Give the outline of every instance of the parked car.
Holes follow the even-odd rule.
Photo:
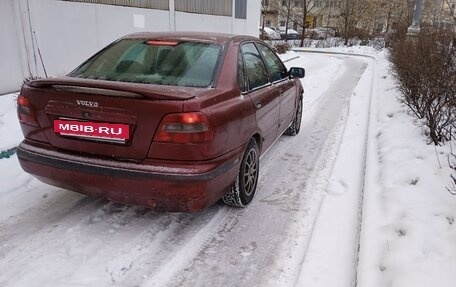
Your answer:
[[[335,37],[339,36],[335,28],[326,26],[322,27],[317,28],[319,29],[325,33],[326,33],[328,37]]]
[[[285,36],[288,40],[292,40],[299,39],[302,37],[300,35],[296,30],[288,28],[288,30],[285,29],[285,27],[279,27],[279,32],[282,39],[285,39]]]
[[[270,40],[277,40],[281,39],[281,37],[279,33],[272,29],[268,27],[264,27],[264,33],[262,33],[262,29],[260,26],[259,31],[259,38],[262,39],[263,39],[262,37],[264,37],[264,39]]]
[[[310,29],[306,29],[306,37],[310,38],[311,39],[316,39],[321,40],[326,39],[329,37],[333,37],[337,34],[336,33],[333,29],[326,27],[318,27],[316,28]]]
[[[225,203],[239,207],[248,205],[255,195],[260,165],[259,158],[282,134],[295,135],[300,131],[303,88],[298,78],[304,77],[304,69],[297,67],[288,70],[267,44],[254,37],[222,34],[169,32],[171,33],[143,33],[128,35],[114,42],[90,58],[66,76],[27,81],[23,86],[17,101],[19,122],[25,138],[18,148],[17,155],[23,169],[45,183],[97,197],[104,197],[114,201],[173,211],[196,211],[206,208],[222,198]]]

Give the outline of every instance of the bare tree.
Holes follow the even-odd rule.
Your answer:
[[[397,1],[397,6],[398,7],[393,10],[391,16],[392,14],[393,21],[395,21],[397,25],[396,28],[397,31],[396,36],[405,36],[407,29],[410,25],[413,17],[414,4],[414,0],[401,0]]]
[[[340,14],[340,26],[345,40],[345,44],[349,44],[347,40],[355,36],[367,36],[377,29],[376,28],[381,26],[383,31],[387,32],[390,28],[392,22],[405,22],[409,25],[409,17],[411,17],[412,9],[410,8],[412,0],[344,0],[339,8]]]
[[[266,20],[268,16],[273,15],[270,19],[270,20],[274,19],[278,19],[276,17],[278,13],[278,6],[279,2],[276,0],[262,0],[261,3],[261,32],[260,37],[261,39],[265,39],[265,33],[264,29],[266,25]]]
[[[408,17],[409,14],[410,16],[412,11],[411,6],[409,10],[410,2],[410,0],[409,1],[399,0],[383,0],[385,6],[386,20],[386,27],[385,32],[389,31],[391,27],[391,23],[392,19],[396,19],[400,23],[404,17]],[[411,10],[408,12],[406,11]]]
[[[425,26],[436,27],[441,20],[443,9],[444,0],[437,0],[439,1],[433,0],[428,0],[423,2],[422,14],[421,19],[421,26]]]
[[[450,3],[449,0],[445,0],[449,8],[448,13],[451,18],[453,18],[454,22],[453,24],[455,28],[456,26],[456,7],[454,6],[456,3]],[[453,42],[453,46],[455,46],[456,48],[456,30],[454,27],[453,30],[453,34],[452,32]],[[453,102],[456,102],[456,101],[456,100],[453,100]],[[456,106],[456,103],[455,104],[454,106]]]
[[[447,14],[452,18],[453,18],[455,26],[456,24],[456,7],[452,6],[456,4],[456,3],[450,3],[450,1],[449,0],[445,0],[446,4],[448,5],[448,9]]]
[[[288,28],[289,24],[294,18],[295,12],[297,5],[295,5],[299,3],[298,1],[290,0],[277,0],[282,2],[279,5],[279,12],[282,17],[285,18],[286,23],[285,24],[285,41],[287,41],[288,35]]]
[[[341,19],[343,23],[343,36],[345,40],[345,45],[349,44],[348,43],[348,39],[352,37],[355,29],[360,20],[368,10],[370,2],[366,0],[342,0],[341,15]]]
[[[384,32],[388,32],[391,26],[392,19],[395,19],[397,21],[401,18],[404,13],[404,7],[407,7],[407,0],[369,0],[367,4],[369,6],[364,16],[360,21],[363,22],[364,27],[369,29],[371,31],[375,30],[378,24],[382,24]]]
[[[319,16],[325,8],[325,1],[319,0],[299,0],[300,6],[297,10],[298,11],[295,15],[294,19],[293,19],[296,24],[302,28],[300,47],[303,47],[305,35],[306,35],[306,29],[308,26],[307,19],[309,15],[315,16]]]
[[[439,29],[443,28],[442,23],[447,22],[453,22],[454,26],[456,23],[456,8],[453,6],[456,4],[454,1],[446,0],[428,0],[423,2],[423,9],[422,22],[426,25],[433,27],[438,27]]]

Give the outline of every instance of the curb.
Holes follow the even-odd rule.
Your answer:
[[[326,54],[341,55],[352,56],[368,58],[375,60],[376,58],[376,56],[372,55],[356,53],[346,52],[328,51],[316,50],[312,48],[292,48],[292,51],[299,53],[307,53]]]
[[[355,244],[357,245],[356,250],[355,275],[353,286],[358,286],[361,262],[361,249],[365,249],[366,247],[362,245],[365,239],[362,237],[365,237],[363,228],[366,225],[365,218],[369,216],[364,210],[366,198],[370,187],[367,179],[370,174],[372,167],[369,160],[372,156],[372,146],[376,143],[372,143],[373,136],[372,135],[372,123],[375,119],[372,110],[372,102],[375,101],[375,93],[374,88],[375,84],[376,63],[377,57],[374,55],[369,55],[357,53],[327,51],[315,50],[311,48],[295,48],[291,50],[300,53],[312,53],[316,54],[339,55],[366,58],[373,61],[373,69],[370,89],[369,112],[368,121],[366,127],[366,137],[364,145],[364,173],[363,175],[358,214],[358,221],[357,226],[358,232]]]
[[[283,63],[287,63],[286,62],[300,58],[300,56],[298,55],[296,56],[295,56],[289,59],[283,60],[282,61]]]

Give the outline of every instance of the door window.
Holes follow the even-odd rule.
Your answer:
[[[277,56],[274,52],[264,45],[260,44],[258,44],[258,48],[262,54],[265,60],[268,69],[270,73],[272,82],[275,82],[283,79],[288,77],[288,73],[282,62]]]
[[[263,61],[258,51],[253,43],[248,43],[241,46],[241,52],[243,56],[245,67],[245,72],[247,76],[248,82],[248,89],[251,90],[265,85],[269,83],[269,78],[267,70]]]

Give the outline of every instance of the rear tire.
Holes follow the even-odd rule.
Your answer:
[[[290,126],[284,133],[286,135],[294,136],[298,134],[300,130],[302,115],[302,98],[300,98],[296,111],[295,117],[291,125]]]
[[[257,142],[253,139],[250,139],[246,150],[243,156],[238,175],[225,196],[222,197],[223,202],[228,205],[236,207],[243,207],[249,204],[252,200],[254,196],[256,190],[259,172],[259,150]]]

